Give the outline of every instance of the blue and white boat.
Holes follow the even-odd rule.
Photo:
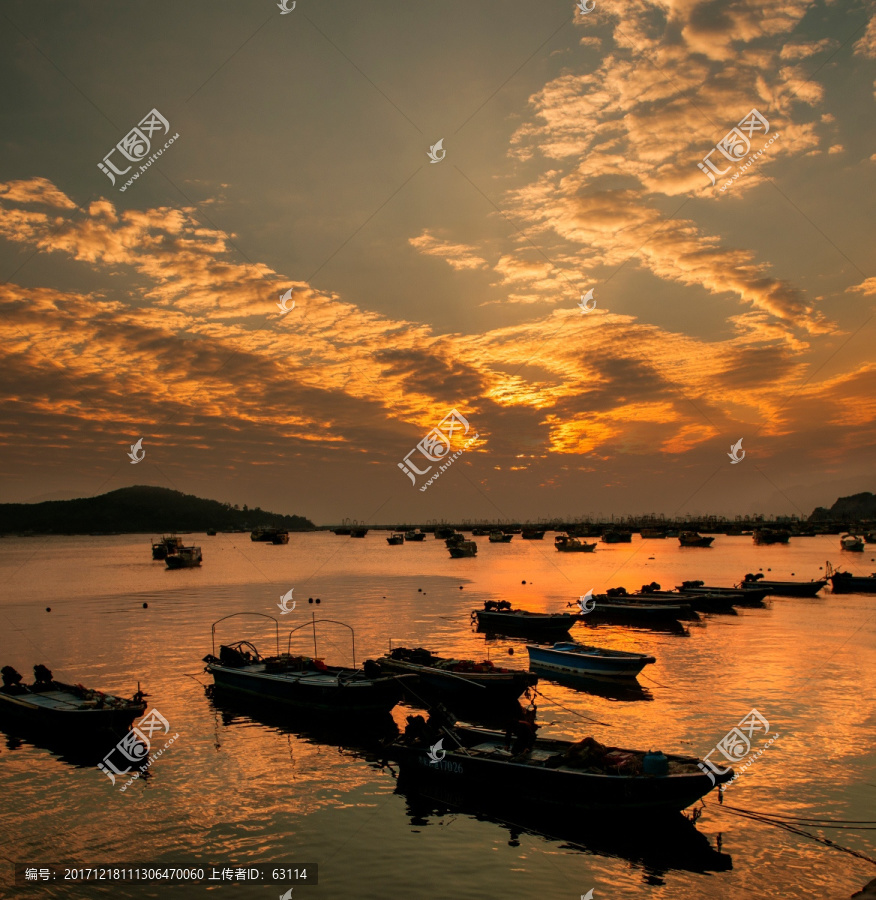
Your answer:
[[[531,667],[567,674],[592,675],[635,678],[647,664],[657,661],[650,655],[605,649],[573,642],[559,642],[550,647],[527,645]]]

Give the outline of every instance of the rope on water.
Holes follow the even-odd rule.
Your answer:
[[[842,820],[802,816],[785,816],[778,814],[755,810],[750,810],[742,808],[725,805],[726,809],[748,813],[774,819],[796,821],[798,825],[803,821],[813,824],[823,825],[826,827],[831,824],[844,825],[872,825],[876,826],[876,821],[872,820]]]
[[[671,687],[663,684],[648,676],[641,673],[639,677],[641,677],[650,682],[661,687],[669,689]]]
[[[531,691],[545,700],[558,706],[565,711],[598,725],[606,727],[612,727],[610,723],[606,723],[581,714],[544,695],[541,691],[534,687],[530,687]]]
[[[876,867],[876,860],[862,853],[838,844],[832,840],[814,835],[787,821],[780,821],[777,816],[746,810],[742,808],[719,805],[717,810],[729,812],[729,814],[747,818],[784,829],[799,836],[803,836],[832,848],[849,854],[872,864]],[[808,827],[820,827],[814,823]]]

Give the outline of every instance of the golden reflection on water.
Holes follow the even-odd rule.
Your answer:
[[[173,573],[149,559],[149,537],[6,539],[0,546],[0,572],[7,585],[0,607],[12,639],[1,660],[27,675],[37,661],[49,665],[57,677],[131,695],[138,680],[181,737],[153,768],[153,777],[120,795],[94,767],[78,767],[37,746],[8,739],[0,748],[0,788],[6,801],[1,821],[11,844],[44,860],[47,844],[64,846],[64,857],[149,860],[231,856],[318,862],[326,867],[313,896],[373,896],[423,883],[432,895],[477,896],[531,897],[535,886],[548,896],[577,896],[596,884],[614,896],[639,896],[650,883],[671,885],[673,896],[783,896],[850,893],[868,880],[862,862],[777,829],[728,815],[711,794],[697,830],[715,854],[718,833],[734,867],[705,879],[666,857],[649,861],[641,851],[540,828],[550,839],[500,824],[525,818],[519,810],[478,820],[478,810],[452,811],[397,792],[392,769],[381,769],[363,747],[362,734],[316,732],[293,717],[267,717],[249,705],[227,705],[205,695],[202,657],[210,651],[210,623],[241,610],[274,614],[279,597],[294,586],[297,610],[281,619],[284,632],[316,615],[354,625],[357,663],[399,644],[526,668],[525,639],[477,634],[469,614],[489,598],[537,611],[563,610],[587,590],[658,582],[668,589],[690,578],[727,585],[762,567],[776,578],[817,578],[826,558],[837,557],[834,538],[794,539],[788,547],[754,547],[750,538],[718,538],[709,550],[683,550],[672,540],[598,546],[594,554],[558,554],[549,531],[544,541],[491,545],[482,537],[476,559],[451,560],[441,540],[390,548],[379,531],[362,541],[326,534],[294,535],[286,548],[252,544],[246,534],[197,539],[206,549],[203,569]],[[601,684],[583,688],[542,678],[537,699],[545,734],[574,738],[590,734],[604,743],[704,756],[749,710],[756,707],[781,735],[725,793],[726,805],[843,819],[872,818],[876,705],[864,675],[876,665],[872,598],[825,591],[813,599],[774,598],[764,609],[740,609],[738,616],[704,616],[678,633],[611,625],[575,626],[573,636],[585,643],[652,654],[658,661],[644,670],[632,698]],[[262,649],[273,650],[272,629],[242,617],[220,625],[218,640],[251,639]],[[351,663],[352,647],[345,629],[319,626],[319,653],[332,663]],[[872,855],[864,832],[849,832],[839,843]],[[312,653],[312,635],[305,627],[292,642],[293,651]],[[751,889],[751,872],[770,869],[770,884]],[[409,710],[398,707],[393,718],[402,725]]]

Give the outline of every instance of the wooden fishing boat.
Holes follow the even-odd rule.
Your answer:
[[[95,732],[126,730],[135,719],[143,715],[146,709],[145,696],[139,689],[131,699],[116,697],[95,689],[89,689],[80,684],[73,685],[55,681],[47,667],[38,664],[34,669],[34,684],[28,685],[21,683],[22,676],[11,667],[6,666],[1,670],[3,685],[0,689],[0,716],[39,729],[50,728],[71,738],[85,738]]]
[[[162,536],[161,541],[152,543],[152,556],[153,560],[165,560],[169,551],[175,551],[183,546],[182,538],[176,535]]]
[[[555,547],[558,552],[594,552],[596,546],[596,542],[590,543],[580,541],[576,538],[568,535],[558,535],[555,539]]]
[[[178,569],[200,567],[202,560],[202,553],[201,548],[196,546],[186,547],[183,546],[168,554],[165,560],[168,569]]]
[[[531,667],[572,675],[594,675],[618,677],[635,678],[647,664],[656,662],[655,657],[644,654],[611,650],[573,642],[559,642],[550,647],[527,645]]]
[[[446,526],[435,527],[434,534],[435,539],[446,539],[454,535],[456,530],[455,528]]]
[[[772,581],[764,580],[762,573],[753,574],[748,572],[739,586],[744,590],[766,590],[771,594],[783,596],[806,597],[814,597],[827,583],[827,579],[817,580],[812,580],[808,582],[788,581]]]
[[[688,603],[648,602],[643,599],[630,599],[629,595],[614,597],[599,595],[594,598],[595,606],[591,613],[581,614],[580,619],[602,618],[608,620],[620,621],[677,622],[682,619],[697,620],[698,616]]]
[[[618,529],[607,529],[602,533],[601,540],[604,543],[631,543],[632,532]]]
[[[264,658],[250,641],[240,641],[220,646],[219,656],[215,656],[215,630],[221,619],[213,623],[213,653],[204,657],[205,671],[213,676],[216,689],[294,708],[311,713],[335,713],[347,715],[362,715],[386,713],[402,698],[404,684],[417,680],[413,675],[383,675],[373,660],[367,660],[361,669],[355,668],[355,643],[353,654],[353,668],[326,665],[321,657],[297,655],[279,652],[279,641],[277,629],[277,653]],[[322,622],[333,622],[354,631],[344,623],[315,619],[291,631],[289,637],[300,628],[312,625],[314,630],[314,646],[316,646],[316,625]],[[278,630],[279,624],[274,617],[251,613],[273,620]],[[239,613],[225,618],[247,614]]]
[[[496,530],[489,533],[489,539],[488,537],[490,543],[510,543],[513,537],[513,534]]]
[[[521,539],[528,540],[542,540],[545,534],[545,530],[537,529],[525,529],[522,530]]]
[[[405,543],[405,534],[400,532],[394,532],[386,539],[388,544],[392,546],[401,545]]]
[[[477,556],[477,546],[476,542],[472,541],[461,540],[447,547],[451,558],[464,558]]]
[[[732,605],[754,606],[762,605],[764,598],[771,592],[767,589],[752,587],[746,590],[738,586],[728,587],[705,585],[703,581],[694,580],[684,582],[676,588],[680,594],[695,594],[718,595],[731,598]]]
[[[367,527],[353,527],[350,531],[350,538],[364,538],[367,534],[369,530]]]
[[[437,694],[452,706],[454,700],[466,703],[504,703],[516,700],[529,687],[538,683],[538,676],[530,672],[505,668],[494,665],[490,660],[479,662],[441,657],[421,648],[410,649],[397,647],[377,661],[382,670],[418,676],[417,692],[431,689],[432,695]]]
[[[270,543],[275,545],[288,544],[289,540],[289,535],[288,530],[270,526],[267,527],[255,529],[250,533],[251,541],[255,542]]]
[[[753,533],[753,542],[758,545],[788,544],[792,533],[788,530],[782,529],[773,529],[764,528],[760,529],[755,529]]]
[[[578,616],[568,613],[540,613],[513,609],[507,601],[485,601],[484,610],[472,610],[471,617],[481,629],[501,633],[530,635],[534,637],[542,635],[559,637],[567,633],[577,620]]]
[[[698,547],[705,548],[710,547],[714,540],[714,537],[708,536],[701,536],[697,531],[683,531],[678,536],[679,543],[683,547]]]
[[[842,536],[840,539],[840,543],[842,551],[855,552],[863,552],[865,544],[864,540],[856,535],[850,533]]]
[[[735,614],[733,607],[735,595],[720,594],[710,594],[704,591],[682,593],[677,591],[665,591],[646,586],[641,590],[625,596],[629,599],[649,603],[687,604],[696,612]],[[740,590],[739,597],[745,598]]]
[[[405,532],[404,536],[406,541],[411,542],[422,542],[425,538],[425,533],[421,531],[412,530]]]
[[[665,539],[667,536],[666,532],[662,529],[658,528],[642,528],[639,535],[644,539]]]
[[[508,748],[505,733],[481,728],[454,726],[435,727],[418,717],[409,717],[404,736],[390,746],[387,756],[398,761],[406,776],[452,782],[463,790],[476,789],[514,797],[515,803],[531,803],[564,811],[594,812],[605,818],[665,814],[681,811],[708,794],[714,786],[732,780],[733,770],[706,775],[697,758],[603,746],[589,737],[577,742],[539,738],[520,753]]]
[[[856,576],[844,571],[834,570],[828,561],[827,566],[828,578],[832,585],[832,593],[876,593],[876,573],[866,576]]]

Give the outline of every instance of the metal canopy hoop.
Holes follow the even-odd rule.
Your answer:
[[[314,613],[311,623],[304,623],[292,629],[289,633],[287,644],[287,655],[291,655],[291,637],[293,633],[309,625],[313,627],[314,657],[317,656],[316,633],[315,624],[328,623],[337,624],[349,629],[351,633],[353,668],[356,669],[355,638],[355,634],[353,628],[346,623],[335,620],[326,619],[316,620]]]
[[[279,645],[279,622],[274,616],[266,614],[254,612],[239,612],[221,618],[213,623],[211,627],[211,636],[212,640],[213,656],[215,656],[215,636],[216,626],[223,621],[238,616],[257,616],[271,619],[275,625],[276,656],[280,656]]]

